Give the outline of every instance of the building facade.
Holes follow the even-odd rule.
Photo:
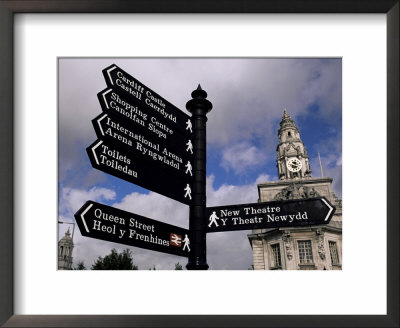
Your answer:
[[[66,231],[65,236],[60,239],[58,243],[58,269],[61,270],[72,270],[72,263],[73,259],[72,254],[74,246],[72,237],[68,227],[67,233]]]
[[[253,230],[248,236],[253,251],[253,269],[261,270],[341,270],[342,266],[342,203],[332,190],[332,178],[327,177],[313,178],[306,147],[301,139],[298,128],[285,109],[278,132],[277,161],[278,181],[267,182],[258,184],[259,202],[264,202],[294,199],[303,199],[324,196],[335,206],[336,210],[329,224],[312,226]]]

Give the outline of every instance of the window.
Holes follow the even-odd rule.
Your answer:
[[[300,260],[300,264],[313,264],[312,245],[310,240],[305,240],[301,241],[298,241],[299,255]]]
[[[60,246],[60,249],[59,256],[62,256],[63,254],[63,246]]]
[[[272,259],[272,267],[277,268],[281,268],[282,264],[281,261],[281,257],[280,246],[278,242],[277,244],[275,244],[271,245],[273,258]]]
[[[338,255],[337,246],[336,242],[332,241],[329,241],[329,248],[331,260],[332,265],[339,265],[339,259]]]

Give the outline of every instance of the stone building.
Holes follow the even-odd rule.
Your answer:
[[[285,109],[278,132],[279,142],[277,148],[277,167],[279,180],[258,184],[259,202],[263,202],[292,199],[302,199],[323,196],[327,198],[336,208],[334,215],[328,225],[319,225],[303,227],[291,227],[253,230],[248,236],[253,252],[253,269],[261,270],[340,270],[342,262],[342,207],[341,200],[337,198],[332,189],[332,183],[333,179],[328,177],[312,178],[308,154],[300,136],[299,130]]]
[[[73,259],[72,254],[74,246],[72,238],[68,227],[67,233],[66,231],[65,236],[60,239],[58,243],[58,269],[61,270],[72,270],[72,261]]]

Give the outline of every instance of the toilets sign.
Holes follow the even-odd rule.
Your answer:
[[[181,202],[185,204],[190,205],[192,201],[191,191],[193,186],[191,177],[179,177],[169,173],[171,170],[160,169],[160,163],[151,160],[147,161],[141,159],[138,155],[123,148],[107,140],[96,140],[96,141],[86,149],[88,156],[93,167],[104,172],[116,177],[135,184]]]
[[[265,229],[271,228],[305,226],[324,224],[329,223],[335,211],[335,207],[323,197],[317,198],[258,203],[212,207],[206,208],[207,225],[206,232],[216,232],[240,230]]]

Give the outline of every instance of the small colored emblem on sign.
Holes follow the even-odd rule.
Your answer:
[[[171,233],[170,236],[170,245],[173,246],[181,247],[182,245],[182,236],[177,234]]]

